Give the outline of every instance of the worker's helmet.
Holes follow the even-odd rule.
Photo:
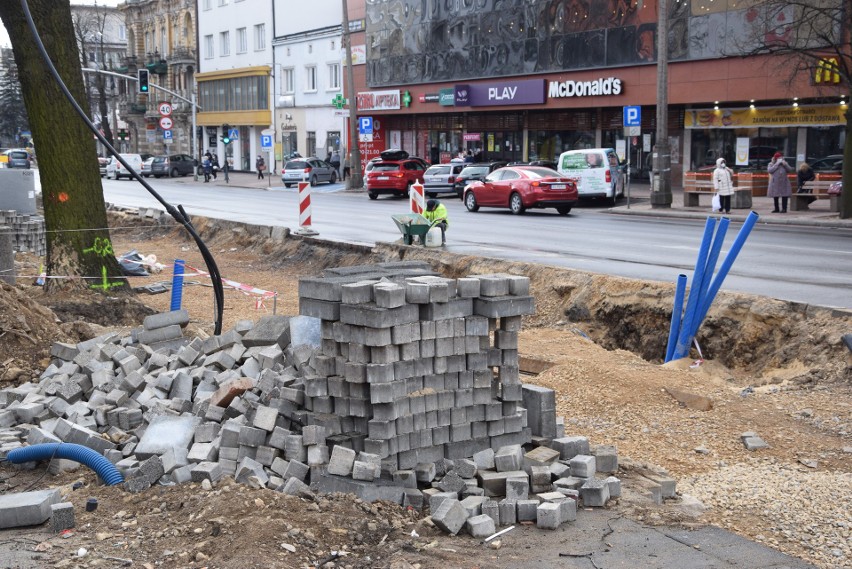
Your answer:
[[[426,202],[426,207],[427,211],[434,211],[437,207],[439,203],[439,201],[434,199],[431,199]]]

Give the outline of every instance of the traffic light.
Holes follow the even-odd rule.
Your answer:
[[[138,92],[142,94],[149,94],[149,73],[147,69],[140,69],[137,71],[138,85]]]
[[[230,128],[229,125],[223,125],[222,133],[223,131],[223,133],[220,139],[222,141],[223,145],[229,145],[232,141],[230,136],[229,135]]]

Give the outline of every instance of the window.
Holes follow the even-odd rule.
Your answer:
[[[328,90],[340,90],[340,63],[332,63],[328,65]]]
[[[312,92],[317,90],[317,83],[316,66],[306,66],[306,77],[305,92]]]
[[[247,50],[247,31],[245,27],[237,29],[237,53],[245,53]]]
[[[316,132],[306,132],[306,148],[308,156],[314,156],[316,153]]]
[[[220,32],[220,56],[228,56],[230,53],[230,48],[229,31]]]
[[[210,59],[214,57],[214,44],[213,35],[205,35],[204,40],[205,58]]]
[[[122,40],[126,40],[126,26],[122,24],[120,24],[118,29],[119,35],[119,39]]]
[[[203,5],[203,10],[211,10],[211,8],[212,0],[204,0]]]
[[[254,49],[257,51],[265,49],[265,24],[258,24],[254,26]]]
[[[282,92],[287,94],[295,92],[294,72],[294,68],[282,69],[281,88]]]
[[[218,0],[218,4],[219,6],[223,6],[227,5],[227,0]]]

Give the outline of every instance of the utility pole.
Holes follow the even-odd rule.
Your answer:
[[[668,135],[668,0],[658,0],[657,55],[657,96],[656,119],[656,142],[653,155],[653,173],[650,200],[652,208],[670,208],[672,203],[671,178],[671,152]]]
[[[356,111],[357,111],[357,97],[355,93],[351,38],[349,23],[347,0],[341,0],[343,12],[343,37],[346,48],[347,88],[349,95],[349,135],[350,167],[349,190],[363,190],[363,182]]]

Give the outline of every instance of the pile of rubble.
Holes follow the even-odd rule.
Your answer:
[[[480,275],[456,279],[439,278],[423,263],[391,263],[329,270],[324,277],[300,280],[300,316],[266,316],[256,323],[243,321],[218,337],[184,339],[182,329],[190,320],[185,310],[150,316],[127,337],[111,334],[74,345],[54,344],[51,363],[38,382],[0,391],[0,456],[21,445],[63,441],[85,445],[101,453],[123,473],[127,491],[142,492],[152,485],[194,482],[212,486],[225,475],[247,484],[295,494],[306,492],[352,492],[367,500],[385,499],[420,509],[428,505],[435,524],[453,534],[465,527],[473,536],[491,535],[497,526],[532,520],[545,529],[575,519],[578,499],[588,506],[601,506],[621,492],[618,478],[596,476],[618,470],[615,447],[591,448],[584,437],[564,437],[564,426],[556,416],[554,391],[520,382],[517,343],[522,316],[534,311],[527,278],[510,275]]]

